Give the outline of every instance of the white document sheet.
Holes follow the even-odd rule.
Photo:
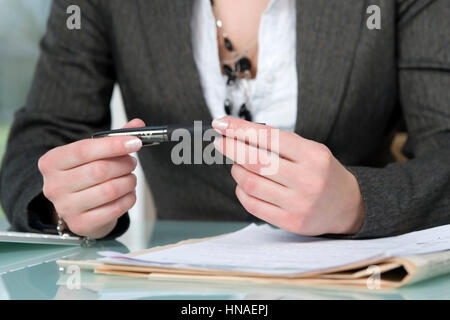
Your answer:
[[[408,256],[428,253],[450,249],[450,225],[443,226],[393,237],[365,240],[340,240],[296,235],[267,225],[258,225],[252,224],[247,227],[236,232],[217,238],[197,243],[183,245],[164,250],[131,257],[119,253],[109,252],[98,252],[103,256],[100,260],[108,263],[185,268],[228,270],[275,275],[297,274],[324,270],[376,258]]]

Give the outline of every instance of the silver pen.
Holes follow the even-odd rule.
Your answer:
[[[139,137],[142,141],[143,146],[149,146],[158,144],[163,142],[167,142],[171,141],[172,134],[175,130],[182,129],[189,131],[192,135],[200,129],[202,134],[208,130],[213,129],[211,125],[200,125],[202,126],[191,124],[184,125],[182,124],[176,124],[174,125],[152,126],[133,128],[125,128],[98,132],[92,135],[92,138],[96,138],[116,136],[134,136]]]

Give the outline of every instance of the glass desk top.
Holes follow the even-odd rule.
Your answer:
[[[450,299],[450,274],[394,290],[379,290],[321,287],[308,287],[244,283],[236,281],[227,282],[199,280],[153,280],[96,274],[91,271],[82,271],[78,274],[79,286],[74,285],[74,274],[67,268],[60,270],[55,261],[57,259],[84,260],[97,258],[96,251],[116,251],[124,253],[135,250],[173,243],[186,239],[207,237],[237,230],[247,225],[247,223],[219,222],[171,221],[158,221],[153,224],[146,244],[142,243],[143,248],[136,247],[136,241],[130,246],[131,240],[99,241],[89,248],[49,245],[0,243],[0,299],[168,299]],[[0,230],[7,230],[8,225],[5,219],[0,218]]]

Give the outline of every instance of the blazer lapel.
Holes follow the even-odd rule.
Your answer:
[[[188,123],[194,120],[212,121],[210,113],[203,95],[199,76],[193,55],[190,27],[194,0],[173,1],[161,0],[138,0],[138,7],[141,20],[146,39],[147,51],[159,57],[158,62],[152,64],[151,69],[157,76],[160,83],[167,83],[167,90],[172,90],[165,96],[173,96],[167,100],[173,105],[167,106],[166,118],[173,121],[172,116],[176,113],[176,120],[183,123]]]
[[[162,63],[153,64],[151,68],[153,72],[157,72],[159,81],[169,84],[174,99],[166,96],[171,94],[166,92],[165,98],[171,104],[164,107],[162,121],[176,121],[180,123],[191,123],[195,120],[203,120],[205,124],[211,123],[212,118],[206,103],[201,86],[200,78],[193,55],[190,23],[191,22],[194,0],[185,0],[181,1],[175,0],[139,0],[139,8],[149,53],[156,52]],[[237,201],[233,192],[235,183],[230,174],[228,165],[216,165],[208,166],[188,165],[184,167],[209,185],[230,197],[233,201]]]
[[[307,138],[321,142],[325,142],[332,130],[347,88],[360,35],[364,24],[366,0],[341,0],[337,1],[321,0],[298,0],[297,5],[297,59],[298,81],[298,106],[296,132]],[[180,121],[188,122],[199,119],[210,121],[211,117],[203,95],[199,76],[193,56],[190,25],[194,0],[175,1],[159,0],[138,0],[141,19],[149,48],[158,51],[164,62],[153,67],[159,75],[159,81],[167,81],[176,95],[183,95],[183,106],[170,106],[178,109],[177,116]],[[178,81],[176,77],[183,77],[183,81]]]
[[[298,92],[298,107],[296,132],[306,138],[315,140],[324,143],[331,132],[339,110],[344,98],[352,67],[360,34],[364,25],[365,7],[365,1],[359,0],[331,1],[327,0],[299,0],[297,4],[297,62],[299,91]]]

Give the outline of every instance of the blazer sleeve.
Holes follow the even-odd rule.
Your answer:
[[[393,163],[384,168],[347,167],[356,177],[359,183],[365,206],[365,220],[361,229],[353,238],[366,238],[388,236],[433,227],[450,223],[450,18],[450,1],[445,0],[415,1],[399,1],[398,12],[398,32],[397,36],[398,46],[398,80],[399,98],[406,123],[409,138],[404,150],[410,160],[403,164]]]
[[[0,197],[2,206],[10,222],[15,229],[32,232],[55,232],[55,227],[50,220],[53,204],[42,195],[43,180],[37,165],[39,158],[52,148],[90,137],[93,132],[110,128],[111,121],[109,104],[115,80],[115,76],[108,34],[107,18],[100,1],[80,0],[54,0],[47,26],[47,31],[40,44],[41,52],[35,72],[34,79],[25,106],[16,112],[8,140],[7,150],[4,157],[0,174]],[[69,30],[66,24],[68,18],[67,7],[75,4],[80,8],[81,18],[81,29]],[[110,236],[118,236],[127,229],[129,222],[128,214],[124,214]]]

